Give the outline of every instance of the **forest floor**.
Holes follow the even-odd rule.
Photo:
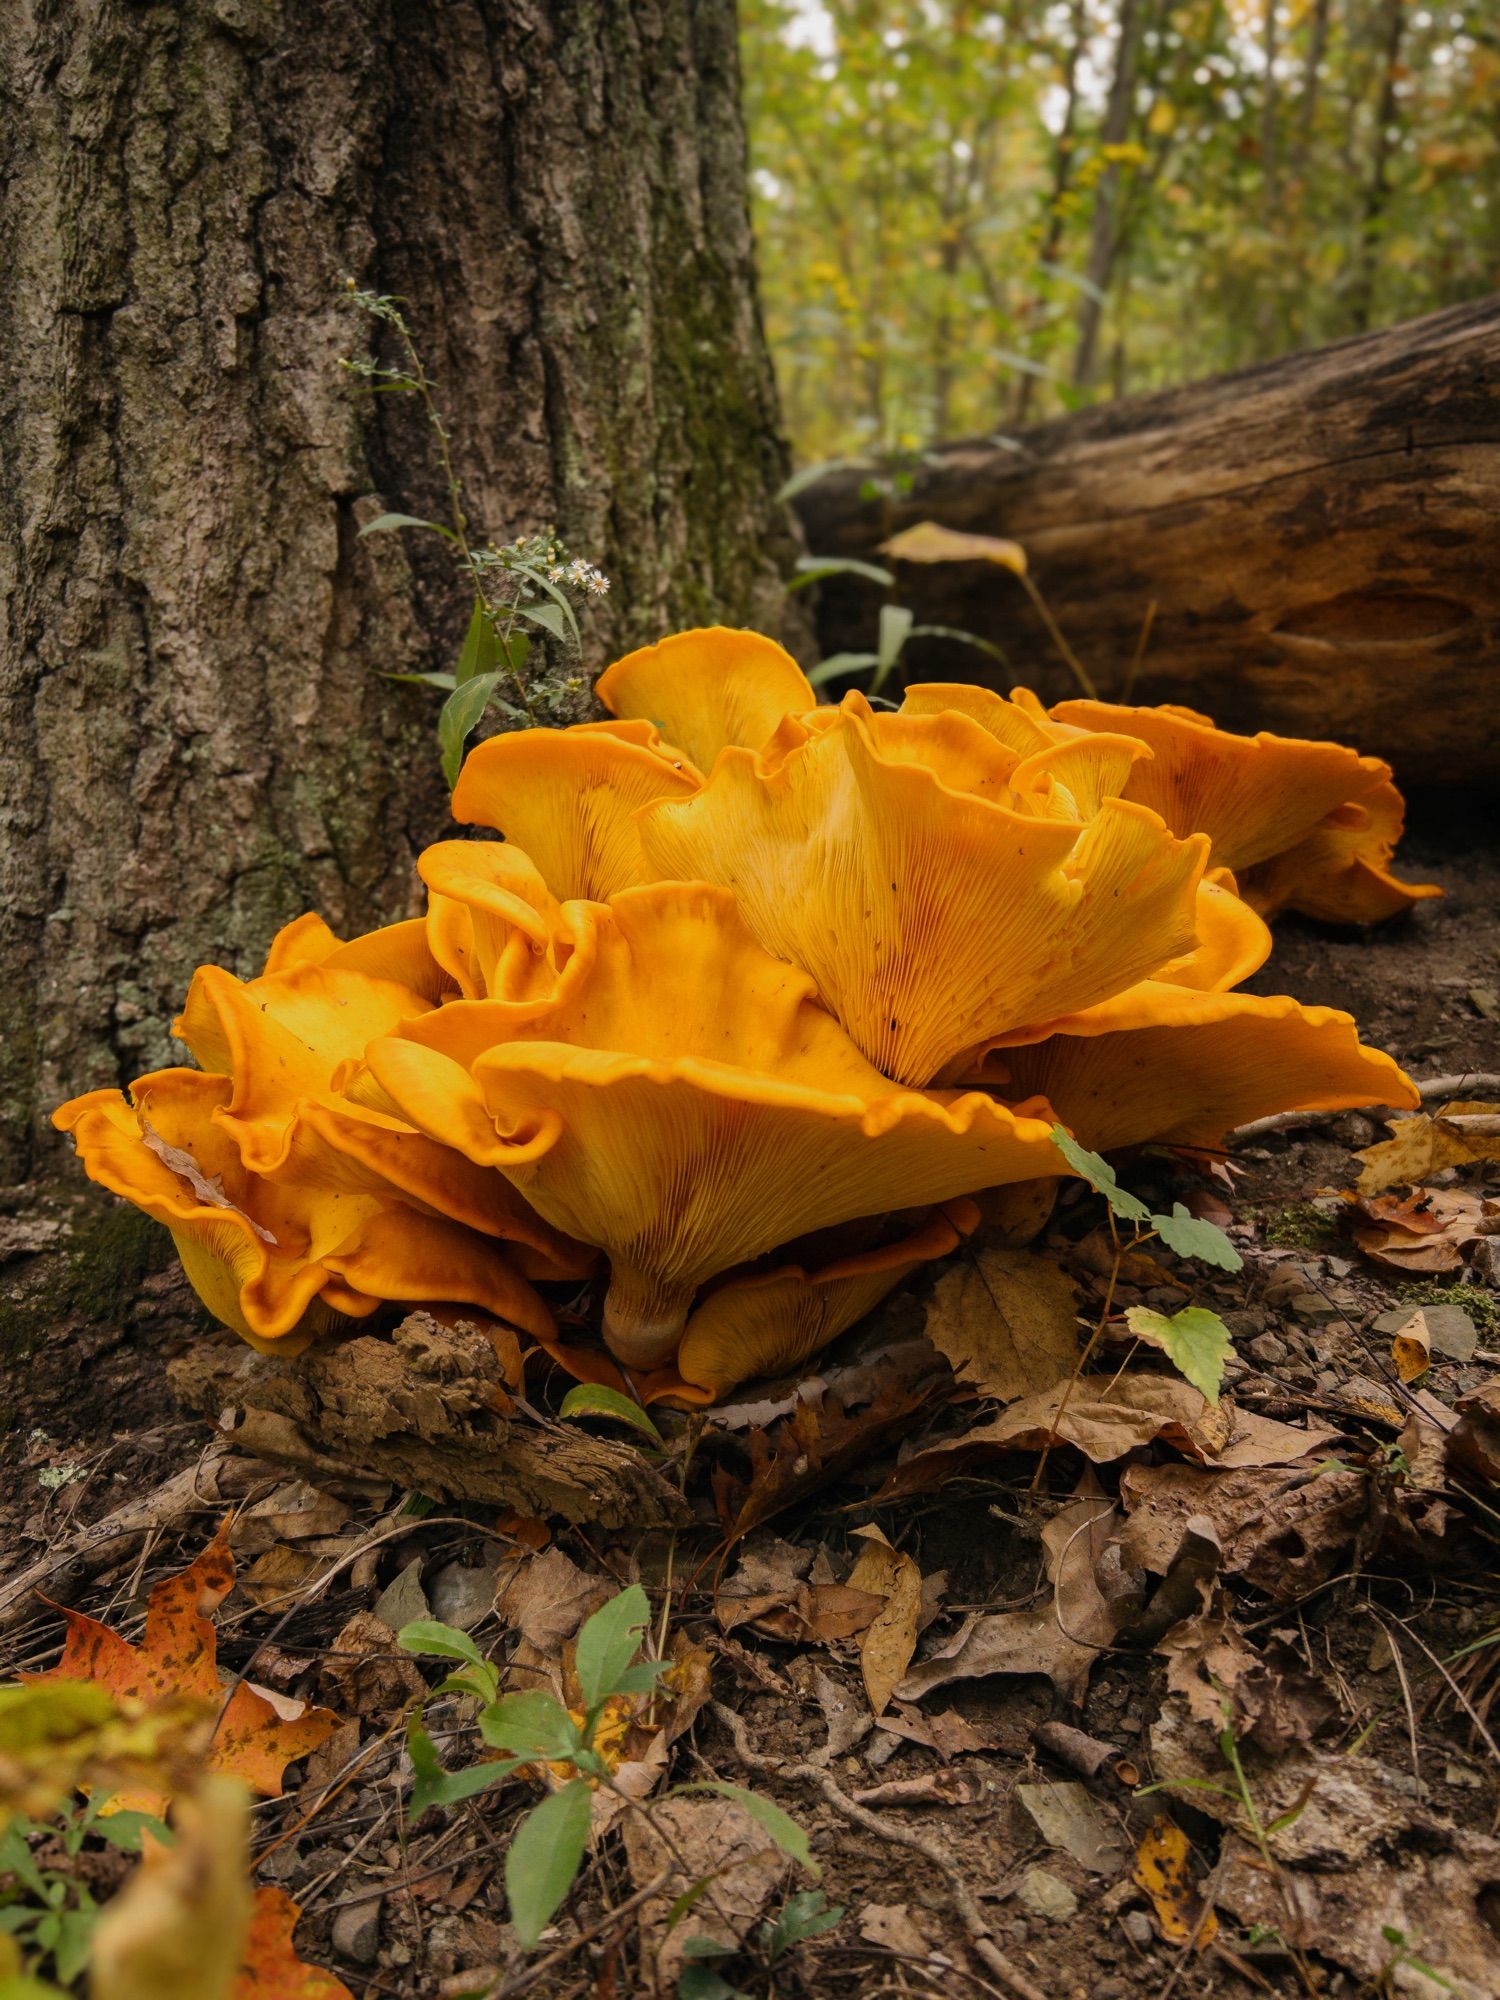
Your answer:
[[[171,1400],[164,1375],[178,1293],[162,1278],[129,1336],[99,1328],[83,1375],[39,1364],[0,1489],[0,1643],[5,1671],[53,1663],[62,1628],[33,1587],[135,1635],[151,1583],[192,1560],[233,1501],[240,1584],[218,1612],[220,1664],[281,1695],[327,1703],[340,1726],[254,1815],[259,1872],[303,1906],[298,1948],[361,1996],[604,1995],[683,1994],[978,1995],[1087,2000],[1276,1994],[1500,1994],[1500,1590],[1500,1323],[1491,1162],[1435,1169],[1361,1214],[1351,1201],[1360,1150],[1386,1134],[1351,1113],[1241,1143],[1230,1176],[1142,1157],[1124,1179],[1223,1222],[1245,1260],[1238,1274],[1146,1254],[1124,1260],[1113,1306],[1212,1304],[1236,1337],[1218,1417],[1108,1328],[1099,1394],[1027,1422],[964,1389],[920,1337],[924,1313],[955,1309],[929,1282],[892,1305],[795,1417],[741,1402],[670,1440],[651,1476],[683,1497],[678,1525],[531,1525],[500,1507],[432,1501],[401,1482],[279,1471]],[[415,1618],[445,1618],[521,1677],[560,1683],[565,1647],[587,1610],[631,1578],[644,1582],[684,1662],[673,1718],[637,1729],[631,1768],[661,1779],[650,1808],[628,1807],[529,1958],[507,1924],[501,1862],[511,1827],[539,1794],[524,1778],[407,1821],[404,1714],[439,1674],[396,1648],[392,1630]],[[1448,898],[1368,937],[1287,920],[1258,988],[1345,1007],[1419,1079],[1500,1072],[1500,855],[1453,826],[1409,839],[1403,872],[1442,883]],[[1097,1198],[1062,1204],[1044,1241],[1073,1276],[1085,1324],[1103,1309],[1111,1256]],[[820,1880],[786,1862],[728,1799],[664,1788],[711,1778],[747,1785],[806,1829]],[[449,1695],[428,1710],[448,1765],[478,1754],[471,1710]],[[1393,1337],[1421,1307],[1430,1368],[1401,1367]],[[91,1525],[138,1502],[136,1525],[101,1542]],[[737,1944],[735,1955],[683,1961],[692,1937]],[[712,1886],[669,1931],[673,1900],[710,1873]],[[817,1893],[843,1915],[819,1935]],[[726,1550],[726,1523],[758,1523]]]

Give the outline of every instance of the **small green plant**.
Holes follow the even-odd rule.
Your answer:
[[[701,1935],[688,1938],[684,1945],[685,1966],[677,1981],[677,2000],[753,2000],[753,1996],[726,1976],[731,1961],[750,1964],[773,1991],[777,1965],[800,1945],[835,1928],[844,1914],[843,1906],[830,1906],[822,1891],[801,1891],[789,1896],[776,1916],[760,1922],[751,1937],[735,1947]]]
[[[455,1804],[524,1771],[551,1783],[567,1773],[519,1822],[506,1852],[504,1873],[512,1923],[522,1947],[531,1951],[576,1880],[589,1836],[595,1788],[616,1789],[608,1751],[612,1734],[618,1740],[622,1704],[655,1693],[671,1662],[640,1657],[650,1626],[650,1607],[643,1588],[631,1584],[586,1621],[576,1639],[573,1662],[582,1708],[573,1711],[544,1689],[501,1693],[500,1672],[465,1633],[435,1621],[414,1621],[398,1633],[400,1646],[418,1656],[452,1659],[460,1663],[431,1694],[459,1693],[479,1701],[479,1736],[498,1756],[453,1772],[443,1767],[421,1714],[411,1716],[407,1741],[414,1776],[408,1811],[414,1819],[430,1806]],[[669,1796],[709,1791],[740,1803],[771,1841],[816,1877],[806,1835],[781,1808],[738,1785],[711,1780],[675,1786]],[[627,1809],[650,1813],[650,1806],[620,1794]]]
[[[551,529],[500,544],[474,538],[452,454],[452,437],[398,297],[359,290],[351,279],[345,291],[348,304],[391,329],[401,358],[392,366],[369,356],[346,357],[342,365],[366,393],[415,395],[436,438],[450,514],[447,524],[397,512],[383,513],[360,528],[361,536],[407,529],[436,534],[448,543],[475,596],[468,626],[453,672],[398,673],[390,678],[428,685],[447,693],[437,725],[443,768],[450,789],[456,782],[468,737],[492,709],[514,725],[558,722],[585,685],[581,675],[548,679],[528,672],[536,632],[577,653],[581,642],[575,605],[608,594],[609,580],[596,565],[570,552]]]
[[[1144,1202],[1120,1186],[1116,1173],[1104,1158],[1077,1143],[1061,1125],[1054,1125],[1050,1137],[1061,1156],[1105,1201],[1113,1255],[1099,1317],[1063,1391],[1052,1427],[1056,1435],[1080,1377],[1109,1323],[1124,1257],[1157,1239],[1179,1254],[1237,1272],[1243,1263],[1236,1248],[1218,1227],[1191,1215],[1182,1203],[1175,1203],[1171,1215],[1154,1214]],[[1232,1349],[1231,1335],[1220,1317],[1207,1308],[1189,1307],[1169,1317],[1141,1307],[1129,1308],[1125,1317],[1134,1335],[1161,1349],[1181,1374],[1211,1402],[1218,1400],[1225,1362]],[[1039,1492],[1050,1453],[1050,1440],[1040,1453],[1030,1486]],[[1120,1221],[1130,1225],[1129,1238],[1121,1237]]]
[[[897,667],[908,641],[924,637],[942,638],[968,645],[988,655],[1002,666],[1009,666],[1003,650],[992,642],[960,628],[914,622],[915,614],[905,606],[886,602],[880,609],[875,652],[842,652],[829,656],[809,672],[808,681],[817,688],[830,681],[870,670],[870,678],[863,692],[871,699],[879,697],[881,689]],[[828,557],[807,557],[799,560],[787,591],[794,591],[835,575],[852,574],[888,589],[896,580],[890,570],[859,560]]]
[[[48,1972],[65,1988],[75,1983],[85,1968],[100,1908],[76,1869],[40,1865],[33,1851],[33,1843],[44,1838],[58,1843],[68,1862],[76,1862],[91,1836],[128,1854],[138,1854],[143,1830],[149,1830],[164,1843],[172,1839],[168,1828],[156,1817],[128,1810],[105,1815],[102,1800],[98,1800],[48,1822],[15,1814],[0,1835],[0,1932],[8,1935],[32,1977]]]
[[[1181,1202],[1174,1203],[1171,1215],[1153,1213],[1143,1201],[1120,1186],[1115,1170],[1099,1155],[1079,1145],[1059,1124],[1052,1128],[1052,1141],[1068,1164],[1105,1199],[1114,1255],[1100,1319],[1079,1364],[1080,1373],[1107,1323],[1124,1257],[1157,1239],[1178,1254],[1233,1272],[1243,1268],[1239,1252],[1219,1227],[1192,1215]],[[1225,1361],[1232,1350],[1231,1334],[1219,1315],[1204,1307],[1190,1306],[1169,1317],[1143,1307],[1128,1308],[1125,1318],[1135,1336],[1160,1348],[1183,1376],[1213,1402],[1220,1393]],[[1118,1223],[1129,1224],[1130,1236],[1122,1237]]]

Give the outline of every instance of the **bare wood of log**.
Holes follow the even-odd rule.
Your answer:
[[[564,1425],[503,1416],[500,1368],[488,1340],[465,1325],[448,1329],[421,1311],[409,1314],[388,1338],[361,1336],[291,1359],[258,1354],[229,1334],[197,1343],[168,1368],[172,1388],[182,1405],[212,1419],[233,1410],[232,1439],[238,1449],[313,1477],[377,1475],[441,1499],[503,1505],[531,1513],[610,1525],[661,1526],[689,1518],[683,1498],[635,1448]]]
[[[1494,710],[1500,654],[1500,295],[1396,327],[1156,396],[1104,404],[1003,440],[982,438],[939,445],[903,497],[861,499],[862,471],[833,472],[796,497],[811,552],[867,558],[890,533],[921,520],[1021,541],[1048,604],[1107,697],[1119,690],[1151,601],[1158,609],[1134,698],[1190,704],[1232,728],[1344,739],[1388,759],[1410,784],[1479,785],[1500,774],[1500,735],[1481,720]],[[1052,699],[1075,691],[1015,579],[992,565],[902,566],[893,595],[926,622],[966,628],[1003,646],[1016,673]],[[824,650],[867,648],[878,611],[874,590],[842,579],[824,585],[818,618]],[[962,678],[1007,687],[1007,672],[975,650],[933,640],[912,655],[912,678]]]

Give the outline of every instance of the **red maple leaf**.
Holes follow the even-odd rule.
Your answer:
[[[301,1961],[292,1944],[293,1930],[300,1914],[299,1906],[279,1888],[264,1886],[256,1889],[249,1930],[245,1941],[242,1966],[231,1991],[230,2000],[354,2000],[350,1990],[335,1975]]]
[[[226,1693],[216,1668],[216,1631],[206,1614],[224,1600],[236,1578],[226,1519],[212,1541],[186,1570],[159,1581],[149,1595],[143,1643],[134,1646],[105,1624],[61,1605],[53,1605],[68,1622],[63,1654],[57,1667],[27,1680],[69,1679],[96,1683],[118,1698],[151,1705],[167,1700],[199,1702],[217,1718],[207,1760],[210,1769],[239,1778],[261,1796],[280,1797],[285,1764],[316,1749],[336,1726],[337,1717],[328,1709],[309,1707],[290,1719],[246,1681],[235,1681]],[[142,1789],[113,1796],[111,1806],[160,1813],[168,1795]]]

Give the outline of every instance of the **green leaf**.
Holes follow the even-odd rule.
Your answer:
[[[698,1879],[674,1901],[668,1913],[665,1929],[669,1934],[696,1905],[718,1878],[718,1870]],[[696,1940],[687,1940],[684,1947],[685,1953],[691,1955]]]
[[[679,1975],[676,1987],[677,2000],[744,2000],[740,1990],[731,1985],[711,1964],[704,1962],[690,1962],[684,1966]]]
[[[643,1407],[621,1392],[602,1384],[580,1383],[567,1392],[559,1407],[559,1416],[565,1418],[587,1415],[601,1415],[629,1424],[659,1444],[663,1443],[662,1435]]]
[[[681,1787],[686,1791],[708,1791],[739,1803],[779,1849],[801,1865],[816,1880],[821,1878],[821,1869],[811,1856],[807,1834],[784,1810],[768,1799],[744,1787],[723,1780],[712,1780]]]
[[[1233,1348],[1230,1333],[1221,1318],[1209,1309],[1190,1306],[1169,1317],[1143,1306],[1130,1306],[1124,1315],[1133,1333],[1163,1350],[1179,1372],[1211,1401],[1217,1401],[1221,1387],[1224,1363]]]
[[[504,1873],[512,1923],[523,1949],[532,1950],[571,1888],[581,1863],[590,1826],[592,1791],[585,1781],[577,1778],[546,1798],[522,1820],[507,1850]]]
[[[803,557],[796,562],[794,578],[786,585],[788,592],[792,592],[834,575],[854,575],[883,587],[890,587],[895,581],[892,572],[874,564],[851,558],[835,558]]]
[[[400,682],[432,686],[451,691],[458,685],[456,676],[452,673],[430,672],[391,672],[381,676]]]
[[[500,664],[500,648],[495,627],[482,598],[476,596],[469,626],[455,669],[456,682],[461,685],[477,676],[493,673]]]
[[[830,1931],[842,1920],[844,1906],[829,1906],[825,1894],[819,1890],[798,1891],[788,1898],[773,1922],[765,1926],[768,1955],[773,1961],[799,1944]]]
[[[1147,1205],[1120,1187],[1113,1169],[1102,1157],[1078,1144],[1061,1125],[1054,1125],[1050,1135],[1054,1145],[1068,1164],[1105,1198],[1114,1213],[1129,1221],[1138,1222],[1148,1219],[1149,1211]]]
[[[841,652],[827,658],[807,674],[808,683],[815,687],[825,685],[830,679],[878,666],[878,659],[875,654],[862,652]]]
[[[414,1821],[430,1807],[457,1804],[512,1775],[526,1759],[486,1760],[453,1772],[444,1769],[429,1735],[419,1717],[413,1715],[408,1723],[407,1748],[413,1772],[413,1781],[408,1807],[409,1820]]]
[[[1179,1255],[1195,1258],[1231,1272],[1238,1272],[1244,1264],[1240,1254],[1224,1232],[1215,1225],[1192,1215],[1181,1202],[1176,1202],[1171,1216],[1151,1215],[1151,1225],[1164,1243]]]
[[[700,1961],[733,1957],[739,1947],[699,1934],[685,1940],[682,1948],[684,1959]],[[704,1880],[701,1886],[706,1889],[715,1877],[709,1877]]]
[[[864,458],[844,456],[812,464],[797,471],[778,489],[775,498],[782,502],[789,501],[835,471],[864,469],[871,462]]]
[[[98,1908],[63,1911],[59,1917],[57,1942],[54,1948],[55,1968],[58,1976],[65,1986],[72,1986],[87,1965]]]
[[[359,529],[357,538],[407,528],[413,528],[432,531],[442,536],[451,542],[456,540],[452,530],[437,522],[399,512],[385,512],[365,524]]]
[[[1001,647],[990,641],[963,629],[944,625],[924,624],[914,624],[908,637],[934,637],[964,644],[982,652],[1004,666],[1009,666],[1008,658]]]
[[[870,693],[877,692],[897,663],[914,624],[914,613],[906,606],[886,604],[881,607],[877,643],[877,668],[871,682]]]
[[[581,645],[579,630],[573,608],[565,594],[546,577],[535,571],[529,571],[533,581],[560,609],[569,635],[575,647]]]
[[[143,1833],[149,1831],[159,1844],[171,1846],[176,1836],[162,1819],[152,1813],[123,1809],[115,1813],[98,1816],[91,1821],[89,1831],[121,1851],[132,1854],[140,1853]]]
[[[467,1633],[439,1621],[417,1620],[405,1624],[396,1635],[398,1646],[419,1657],[455,1658],[482,1668],[488,1668],[490,1664]]]
[[[617,1681],[634,1659],[650,1621],[650,1605],[642,1586],[633,1583],[614,1597],[585,1622],[577,1638],[574,1665],[585,1708],[591,1711],[617,1690]]]
[[[550,603],[517,606],[518,615],[540,626],[561,642],[566,642],[567,631],[562,612],[557,605]]]
[[[496,673],[486,673],[463,681],[445,703],[439,715],[438,730],[444,776],[451,790],[456,783],[462,765],[465,741],[482,716],[502,677]]]
[[[582,1745],[579,1731],[564,1707],[546,1690],[531,1689],[505,1695],[485,1709],[480,1718],[480,1733],[488,1746],[527,1758],[565,1759]]]

